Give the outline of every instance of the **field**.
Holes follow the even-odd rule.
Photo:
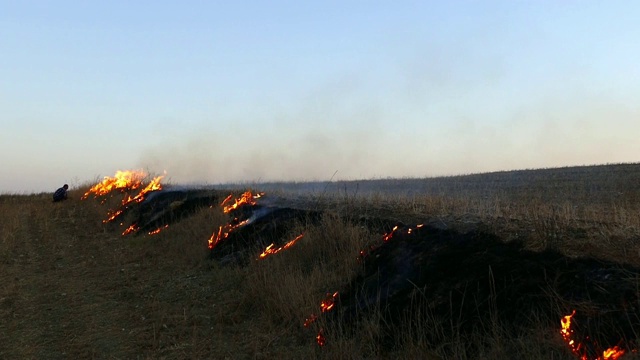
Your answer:
[[[640,268],[640,164],[609,165],[516,171],[425,179],[387,179],[345,182],[248,184],[213,188],[223,198],[229,193],[250,188],[266,192],[265,200],[302,209],[323,211],[318,223],[297,222],[285,235],[291,239],[304,232],[304,237],[291,248],[259,261],[228,265],[210,259],[207,239],[230,220],[217,203],[202,208],[156,235],[123,236],[120,224],[102,224],[109,208],[120,201],[120,197],[108,198],[104,204],[94,198],[79,200],[91,184],[71,190],[68,202],[51,203],[51,194],[0,195],[0,284],[0,358],[13,359],[40,358],[53,359],[72,358],[157,359],[208,358],[223,359],[320,358],[333,359],[356,358],[563,359],[575,358],[560,334],[560,319],[534,319],[528,331],[514,335],[498,321],[483,328],[463,333],[461,319],[449,319],[446,325],[429,316],[406,317],[391,325],[384,309],[377,309],[347,327],[318,320],[326,329],[326,346],[316,345],[317,328],[304,328],[303,321],[319,311],[319,303],[330,293],[348,283],[363,270],[355,259],[360,250],[379,242],[384,231],[351,220],[383,219],[411,224],[424,224],[461,233],[477,231],[494,235],[505,243],[521,243],[526,250],[536,252],[555,251],[568,259],[589,258],[635,269]],[[627,288],[634,287],[632,298],[640,298],[640,274],[627,271],[628,277],[619,280]],[[619,346],[628,346],[624,359],[631,358],[639,333]],[[640,330],[637,317],[628,321],[633,332]],[[569,314],[558,299],[558,314]],[[386,341],[390,329],[394,332],[392,345]],[[640,301],[627,306],[638,309]],[[597,331],[595,324],[584,331]],[[617,324],[603,324],[604,329]]]

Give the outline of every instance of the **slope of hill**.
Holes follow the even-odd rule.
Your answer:
[[[252,184],[255,189],[268,191],[264,201],[275,206],[296,204],[296,208],[321,211],[325,214],[311,222],[301,218],[283,232],[286,240],[305,234],[294,246],[267,258],[230,266],[211,259],[207,241],[231,220],[218,206],[228,192],[211,190],[210,204],[203,201],[196,210],[174,220],[170,212],[157,217],[169,225],[157,234],[120,235],[136,214],[125,214],[118,222],[103,224],[108,209],[121,202],[118,196],[101,201],[79,200],[86,188],[74,189],[65,203],[51,203],[49,194],[24,196],[0,195],[0,260],[2,264],[0,302],[0,358],[360,358],[364,357],[447,358],[572,358],[572,350],[560,334],[560,318],[533,321],[528,333],[512,334],[497,324],[470,331],[462,331],[463,318],[449,319],[447,328],[432,326],[437,318],[429,315],[403,320],[393,346],[383,340],[388,324],[384,308],[373,311],[349,329],[322,317],[317,322],[326,328],[326,346],[316,346],[317,332],[301,326],[310,314],[319,314],[319,305],[326,295],[352,282],[364,269],[355,259],[360,251],[378,243],[386,230],[379,221],[428,224],[432,227],[461,234],[474,231],[491,234],[506,243],[520,242],[528,252],[552,251],[569,258],[588,257],[640,268],[640,164],[623,164],[606,166],[532,170],[429,179],[377,180],[332,184]],[[631,274],[623,281],[636,285],[635,299],[640,295],[639,274]],[[186,202],[177,198],[167,201],[165,208],[179,209]],[[612,324],[581,323],[586,333]],[[630,328],[639,328],[632,318]]]

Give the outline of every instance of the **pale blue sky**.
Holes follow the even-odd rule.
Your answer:
[[[0,192],[52,191],[64,183],[88,182],[122,169],[139,168],[166,173],[173,183],[275,180],[327,180],[337,171],[336,179],[431,176],[513,169],[640,161],[640,1],[372,1],[251,1],[0,1]]]

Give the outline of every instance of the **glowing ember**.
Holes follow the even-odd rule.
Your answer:
[[[561,328],[560,332],[564,340],[568,345],[573,353],[582,360],[588,360],[588,357],[582,343],[577,342],[572,338],[574,332],[571,328],[571,320],[576,311],[574,309],[573,312],[569,315],[564,316],[561,320]],[[618,359],[624,355],[625,350],[615,346],[604,351],[602,355],[598,357],[594,360],[614,360]]]
[[[266,248],[259,256],[260,259],[264,258],[268,256],[279,252],[292,246],[299,240],[304,237],[304,233],[298,236],[292,240],[288,242],[283,246],[278,248],[273,248],[276,246],[273,243]]]
[[[383,242],[386,242],[392,239],[395,235],[403,230],[397,225],[393,227],[392,231],[388,233],[384,233],[382,237]],[[373,245],[368,248],[370,249],[361,250],[359,253],[358,261],[362,261],[366,257],[367,257],[369,253],[377,249],[381,245]],[[422,228],[425,224],[419,224],[414,228],[406,228],[406,234],[412,234],[414,230]]]
[[[398,228],[397,224],[396,226],[394,226],[391,232],[383,234],[383,241],[387,241],[391,239],[395,233]]]
[[[306,329],[307,328],[313,323],[317,320],[318,317],[314,314],[311,314],[309,318],[305,319],[305,321],[303,325]]]
[[[117,210],[108,212],[108,218],[102,221],[103,223],[107,223],[114,220],[116,218],[124,211],[121,209]]]
[[[338,292],[332,294],[327,292],[325,299],[321,302],[320,307],[322,313],[330,311],[334,308],[336,300],[338,296]],[[326,345],[326,339],[324,335],[324,331],[321,327],[316,337],[316,341],[320,347]],[[305,328],[309,327],[312,323],[316,322],[318,318],[315,314],[311,314],[309,318],[307,318],[303,324]]]
[[[255,200],[263,196],[265,193],[258,193],[254,195],[251,191],[247,191],[240,196],[240,197],[235,200],[234,204],[228,205],[223,205],[231,199],[228,196],[222,203],[224,213],[229,213],[235,210],[239,207],[245,204],[252,205],[256,204]]]
[[[132,224],[122,233],[122,237],[123,236],[127,235],[138,230],[137,224]]]
[[[332,310],[335,304],[335,301],[338,296],[338,292],[336,292],[332,294],[328,293],[327,294],[326,298],[321,302],[320,306],[323,313]]]
[[[154,235],[159,233],[164,229],[169,227],[169,225],[165,225],[164,227],[156,228],[158,229],[148,232],[149,235]]]
[[[142,185],[142,179],[147,175],[142,171],[122,171],[118,170],[114,177],[104,177],[103,181],[90,188],[80,199],[86,199],[93,193],[96,197],[108,194],[109,193],[114,190],[129,190],[136,189]]]
[[[325,338],[323,329],[320,329],[316,337],[316,342],[317,342],[319,346],[324,346],[326,343],[326,338]]]
[[[391,232],[383,234],[382,240],[386,242],[390,240],[393,236],[399,232],[399,228],[396,224],[396,226],[394,226]],[[407,234],[411,234],[416,228],[417,229],[421,228],[425,225],[424,224],[420,224],[413,228],[408,228],[405,230]]]
[[[250,220],[244,220],[234,225],[231,223],[223,225],[225,226],[220,226],[217,233],[214,232],[208,241],[208,245],[209,249],[213,249],[221,240],[228,238],[230,233],[234,230],[248,223]],[[233,219],[236,220],[238,219]]]

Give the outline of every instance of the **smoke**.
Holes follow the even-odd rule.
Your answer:
[[[167,171],[171,180],[180,183],[206,183],[329,180],[337,170],[334,180],[451,175],[502,170],[629,162],[639,162],[640,144],[636,138],[640,131],[640,107],[633,97],[612,89],[611,84],[600,81],[584,69],[577,69],[570,74],[554,79],[554,71],[524,84],[510,69],[510,64],[498,53],[481,54],[468,50],[435,47],[413,55],[412,61],[397,61],[396,67],[381,69],[379,74],[367,74],[357,71],[346,72],[320,85],[312,85],[300,93],[247,103],[247,109],[218,110],[196,127],[157,133],[160,142],[143,152],[139,165],[156,172]]]

